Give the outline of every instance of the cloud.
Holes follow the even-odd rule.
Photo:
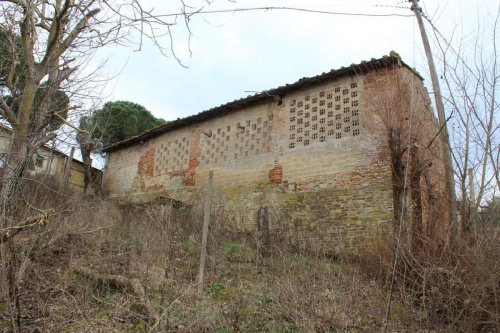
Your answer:
[[[193,34],[191,42],[192,57],[189,56],[186,32],[180,20],[175,28],[175,49],[189,69],[182,68],[172,57],[165,58],[151,45],[146,45],[140,53],[122,48],[113,50],[113,64],[109,68],[110,72],[117,72],[124,66],[123,71],[108,87],[112,99],[125,99],[144,105],[156,115],[169,120],[193,114],[248,95],[245,91],[258,91],[293,82],[302,77],[316,75],[325,71],[387,54],[395,49],[410,66],[414,66],[425,75],[427,68],[422,49],[418,28],[413,17],[369,17],[310,14],[290,11],[265,11],[248,13],[232,13],[192,17],[190,24]],[[375,7],[372,0],[343,1],[267,0],[242,1],[235,3],[219,0],[207,9],[235,7],[288,5],[313,9],[358,13],[389,13],[412,14],[409,9],[383,7],[395,5],[394,1],[380,0],[381,7]],[[440,0],[429,2],[420,1],[436,20],[436,24],[447,33],[462,20],[464,13],[481,12],[477,15],[486,15],[484,8],[494,8],[492,2],[484,1],[462,0],[459,7],[455,2]],[[179,6],[172,5],[172,0],[160,3],[151,2],[161,12],[178,11]],[[463,22],[465,32],[474,29],[473,22]]]

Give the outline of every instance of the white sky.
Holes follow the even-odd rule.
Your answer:
[[[188,51],[186,34],[181,20],[175,28],[175,50],[187,68],[183,68],[171,57],[164,57],[152,45],[147,45],[139,52],[134,51],[134,47],[103,49],[98,57],[109,57],[106,69],[109,76],[118,75],[106,86],[105,101],[118,100],[128,100],[143,105],[156,116],[169,120],[185,117],[251,94],[244,91],[261,91],[294,82],[300,78],[319,74],[323,72],[385,55],[394,50],[399,53],[405,62],[427,77],[427,68],[417,24],[415,17],[372,17],[328,15],[274,10],[270,11],[202,15],[193,16],[190,25],[193,35],[191,39],[192,57]],[[409,2],[402,0],[243,0],[238,1],[216,0],[205,10],[273,6],[286,6],[329,11],[355,13],[413,15],[409,9],[397,7],[409,7]],[[478,26],[478,18],[483,22],[490,13],[495,13],[499,4],[498,0],[429,0],[420,2],[435,24],[446,35],[451,35],[453,28],[457,36],[474,34]],[[153,7],[159,13],[179,12],[180,0],[159,1],[141,1],[146,9]]]

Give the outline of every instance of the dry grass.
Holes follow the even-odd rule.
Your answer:
[[[500,230],[496,229],[490,232],[473,236],[468,235],[449,244],[439,244],[425,239],[421,240],[424,245],[413,249],[409,246],[403,246],[401,260],[397,268],[396,280],[400,293],[400,297],[415,308],[421,309],[425,315],[427,326],[432,327],[437,327],[456,332],[500,332]]]
[[[397,264],[393,270],[393,254],[392,247],[381,243],[376,251],[363,253],[360,258],[360,266],[365,275],[376,276],[378,281],[385,281],[385,285],[389,288],[393,271],[394,272],[394,299],[400,303],[397,307],[402,306],[405,313],[413,313],[413,318],[421,318],[420,328],[448,332],[500,332],[500,228],[496,226],[489,226],[486,232],[480,232],[475,235],[464,235],[452,242],[433,240],[423,237],[415,241],[401,241]]]
[[[46,227],[38,227],[20,235],[15,243],[19,253],[19,267],[25,267],[21,287],[22,324],[26,332],[336,332],[380,331],[386,302],[387,267],[390,263],[389,247],[371,248],[356,258],[332,258],[310,255],[293,248],[275,236],[270,257],[258,258],[255,246],[255,235],[222,229],[222,220],[212,224],[209,245],[209,259],[204,292],[200,295],[196,291],[200,246],[201,215],[194,209],[157,203],[153,205],[118,207],[109,202],[76,194],[65,196],[42,196],[39,188],[36,192],[38,206],[54,207],[56,212]],[[487,321],[498,319],[498,303],[490,303],[500,280],[491,281],[490,267],[498,267],[498,245],[473,241],[450,258],[429,254],[406,253],[398,268],[397,282],[398,292],[393,304],[389,327],[391,332],[450,331],[476,329],[479,322],[485,327]],[[75,272],[75,267],[81,267],[99,274],[139,279],[159,320],[152,320],[137,294],[120,285],[99,283]],[[4,301],[0,306],[0,331],[8,331],[7,310]],[[458,292],[468,297],[455,300],[450,293]],[[485,309],[494,313],[488,317],[478,315]],[[473,280],[481,276],[485,278],[473,288]],[[450,272],[457,276],[458,285],[452,282]],[[462,258],[469,266],[457,264]],[[444,266],[441,260],[457,266]],[[473,260],[481,255],[485,261]],[[31,212],[23,211],[25,217]]]

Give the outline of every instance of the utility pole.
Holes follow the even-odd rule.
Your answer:
[[[458,231],[457,220],[456,196],[455,191],[454,174],[452,160],[449,137],[446,124],[446,117],[438,78],[432,54],[428,37],[426,33],[421,13],[421,8],[418,4],[418,0],[407,0],[412,3],[411,9],[415,14],[419,27],[426,56],[428,63],[434,94],[439,123],[442,128],[441,134],[442,142],[442,150],[445,167],[445,178],[446,190],[449,196],[448,207],[449,219],[451,226],[452,235],[456,236]]]

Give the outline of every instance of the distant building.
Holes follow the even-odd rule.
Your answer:
[[[45,145],[39,149],[28,166],[27,173],[32,176],[39,175],[44,175],[51,176],[59,180],[63,177],[64,169],[68,162],[69,158],[66,154],[59,150]],[[69,167],[68,184],[69,187],[82,192],[84,188],[84,181],[85,173],[83,163],[73,158]],[[0,124],[0,168],[5,168],[5,160],[8,153],[12,135],[12,129]]]
[[[292,241],[329,251],[358,248],[372,235],[388,233],[404,203],[410,220],[419,222],[413,225],[429,235],[444,231],[447,227],[443,161],[441,157],[439,127],[431,109],[431,104],[421,76],[397,57],[385,57],[341,68],[222,105],[196,115],[170,122],[130,139],[114,144],[107,149],[107,162],[102,186],[112,199],[126,201],[145,201],[165,197],[192,204],[203,198],[209,169],[214,172],[214,206],[228,223],[241,228],[255,228],[259,207],[268,206],[271,228]],[[401,140],[398,154],[393,153],[394,138]],[[404,167],[409,170],[405,182],[402,176]],[[436,137],[430,149],[423,147]],[[193,98],[197,94],[193,86]]]

